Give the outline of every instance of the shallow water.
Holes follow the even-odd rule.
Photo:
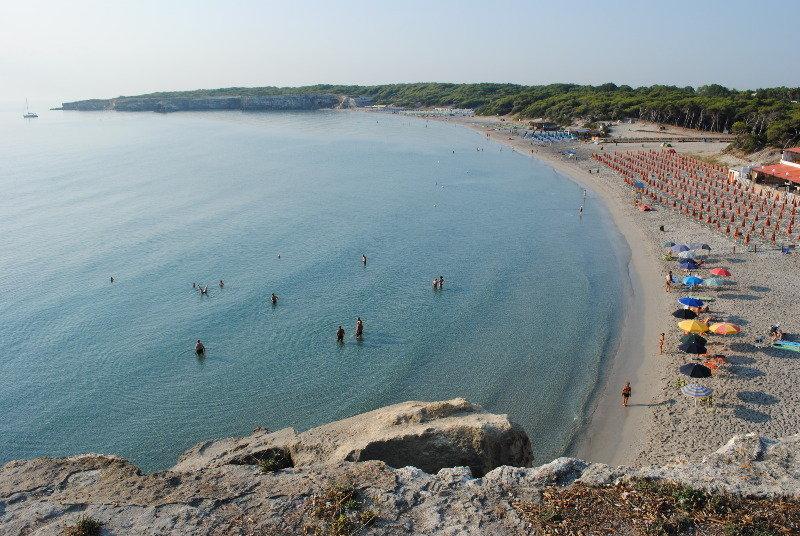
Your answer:
[[[25,122],[13,108],[0,113],[0,285],[3,291],[0,303],[0,460],[90,452],[117,453],[150,470],[169,467],[183,450],[200,440],[248,433],[256,426],[305,428],[398,401],[464,396],[494,412],[508,413],[530,433],[538,461],[561,454],[579,422],[579,416],[615,336],[624,305],[625,249],[604,208],[591,195],[580,219],[581,188],[543,165],[460,127],[396,116],[338,112],[248,114],[235,112],[187,113],[41,112],[38,120]],[[365,319],[364,343],[352,338],[356,316]],[[348,332],[345,346],[335,345],[335,330],[341,322]],[[430,281],[441,273],[447,280],[443,292],[432,292]],[[206,343],[207,356],[197,359],[192,347],[198,337]],[[210,283],[210,297],[199,297],[191,282]],[[271,291],[281,296],[277,308],[268,303]]]

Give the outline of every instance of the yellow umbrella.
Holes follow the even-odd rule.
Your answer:
[[[686,320],[682,321],[677,324],[679,328],[683,331],[687,333],[703,333],[708,332],[709,328],[707,324],[700,322],[695,319],[691,320]]]
[[[723,335],[730,335],[739,333],[741,330],[740,326],[730,323],[724,322],[722,323],[715,323],[710,326],[710,331],[716,334]]]

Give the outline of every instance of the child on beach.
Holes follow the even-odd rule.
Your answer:
[[[621,393],[622,395],[622,406],[624,407],[628,407],[628,401],[631,395],[632,389],[629,381],[628,381],[623,388]]]

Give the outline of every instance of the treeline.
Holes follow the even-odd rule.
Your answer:
[[[754,90],[735,90],[714,84],[696,88],[658,85],[634,88],[610,83],[597,86],[570,84],[554,84],[542,86],[484,83],[478,84],[415,83],[372,86],[318,85],[295,88],[285,87],[229,88],[183,92],[155,93],[146,96],[163,97],[167,96],[198,97],[241,95],[246,96],[275,95],[294,93],[331,93],[371,97],[379,104],[390,104],[407,107],[448,106],[475,109],[479,115],[514,115],[524,118],[544,118],[567,125],[576,119],[595,121],[635,118],[679,126],[717,132],[728,132],[737,135],[736,146],[749,153],[767,145],[778,147],[800,144],[800,88],[779,87]]]

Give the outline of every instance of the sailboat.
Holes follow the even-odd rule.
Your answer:
[[[26,113],[22,116],[25,118],[38,118],[38,115],[35,113],[30,111],[28,105],[28,101],[26,98]]]

